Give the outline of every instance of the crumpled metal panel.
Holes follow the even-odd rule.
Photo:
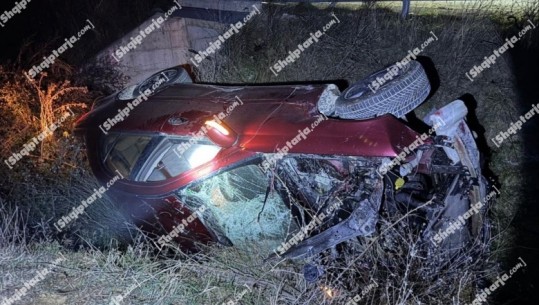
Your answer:
[[[374,190],[369,198],[359,202],[357,207],[347,219],[317,235],[307,239],[292,247],[285,253],[281,257],[292,259],[298,259],[317,254],[325,250],[333,247],[342,242],[358,236],[368,236],[374,233],[376,224],[379,216],[378,212],[382,201],[383,189],[383,182],[380,178],[375,184]],[[275,253],[269,258],[277,256]]]

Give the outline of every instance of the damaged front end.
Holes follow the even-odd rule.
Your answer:
[[[268,174],[274,182],[268,191],[282,193],[299,229],[280,245],[269,258],[308,259],[328,249],[337,250],[337,245],[356,238],[380,235],[379,217],[400,215],[417,233],[424,255],[444,259],[450,258],[474,242],[487,243],[489,236],[489,227],[487,219],[487,209],[494,196],[488,196],[489,185],[481,172],[478,149],[473,136],[464,119],[468,111],[462,101],[457,100],[433,113],[425,120],[427,124],[436,127],[436,135],[430,133],[429,141],[418,147],[410,150],[410,154],[396,166],[388,167],[389,159],[372,157],[368,158],[359,157],[296,155],[283,157]]]
[[[292,259],[297,259],[316,254],[357,236],[366,236],[374,234],[383,193],[383,185],[382,180],[376,173],[376,163],[371,160],[356,158],[342,158],[337,159],[327,158],[314,159],[310,157],[300,157],[284,158],[277,168],[276,173],[282,182],[277,183],[277,187],[284,189],[290,195],[287,201],[296,221],[300,227],[309,227],[315,220],[319,227],[312,232],[321,232],[309,238],[302,240],[305,234],[298,234],[295,239],[290,240],[279,247],[274,255]],[[323,227],[329,227],[322,231]]]
[[[314,159],[310,157],[304,158],[300,157],[284,158],[276,169],[276,174],[284,181],[278,185],[291,195],[288,202],[294,218],[300,227],[306,227],[316,219],[319,226],[313,230],[312,237],[303,240],[303,234],[294,240],[290,240],[279,247],[274,255],[292,259],[297,259],[316,254],[333,247],[340,243],[355,237],[371,235],[375,231],[378,214],[382,200],[383,186],[382,180],[376,173],[376,163],[372,160],[357,158],[345,158],[341,157],[337,159],[326,158]],[[331,209],[337,205],[339,209]]]

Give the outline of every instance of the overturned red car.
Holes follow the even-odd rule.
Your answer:
[[[489,187],[481,172],[479,153],[472,134],[465,121],[467,110],[463,102],[457,100],[434,112],[425,119],[425,128],[422,132],[408,126],[404,116],[428,98],[430,86],[424,70],[418,62],[410,62],[397,75],[374,91],[368,86],[392,67],[376,72],[342,92],[333,84],[246,86],[223,86],[208,84],[194,84],[184,68],[176,67],[159,72],[141,83],[101,100],[76,123],[76,131],[85,141],[90,165],[96,177],[104,184],[119,174],[122,178],[108,192],[143,229],[154,234],[159,248],[176,241],[186,249],[194,249],[198,242],[213,242],[241,247],[257,246],[269,255],[295,259],[315,255],[359,236],[368,236],[375,233],[380,212],[391,213],[414,210],[418,227],[422,227],[425,251],[451,253],[465,247],[472,239],[483,238],[489,233],[486,223],[486,205],[465,220],[467,228],[441,238],[439,233],[486,196]]]

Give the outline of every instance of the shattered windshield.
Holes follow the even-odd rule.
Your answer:
[[[270,181],[268,177],[257,165],[251,164],[220,173],[199,183],[186,187],[178,192],[183,202],[193,202],[195,196],[198,202],[202,202],[207,205],[209,212],[205,220],[215,229],[220,230],[236,246],[243,248],[252,248],[254,244],[261,250],[268,253],[284,240],[289,232],[296,230],[289,211],[278,192],[274,190],[268,192],[267,201],[265,199]]]

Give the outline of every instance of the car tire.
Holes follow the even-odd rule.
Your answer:
[[[142,95],[148,88],[154,92],[158,90],[169,86],[173,84],[182,83],[192,83],[192,80],[188,73],[184,68],[180,67],[175,67],[163,70],[152,75],[142,82],[135,87],[134,93],[138,96]]]
[[[335,103],[335,111],[334,116],[344,119],[354,119],[358,120],[374,118],[386,114],[391,114],[397,117],[401,118],[421,104],[427,98],[431,88],[425,71],[419,62],[415,61],[411,61],[400,68],[395,64],[391,65],[385,69],[372,73],[364,79],[353,84],[342,93],[337,99]],[[384,80],[384,76],[389,73],[388,71],[395,71],[395,76],[391,79],[386,81],[382,84],[378,80]]]

